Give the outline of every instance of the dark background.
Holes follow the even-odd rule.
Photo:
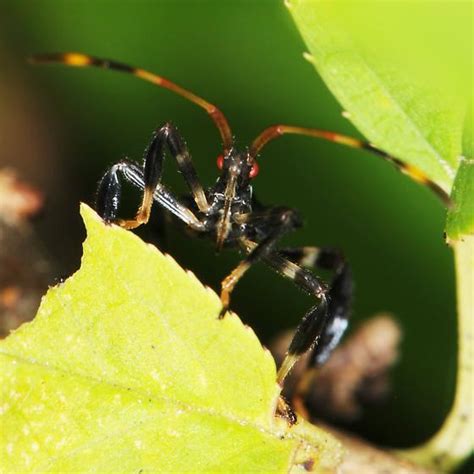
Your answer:
[[[24,60],[32,52],[79,51],[112,58],[147,68],[173,80],[219,106],[225,112],[240,145],[246,146],[264,127],[279,122],[334,130],[358,136],[357,132],[341,115],[341,108],[312,68],[302,57],[305,47],[282,2],[159,2],[57,1],[0,1],[0,165],[14,167],[46,193],[47,201],[43,216],[35,223],[48,254],[56,261],[58,278],[78,269],[84,232],[78,212],[78,201],[92,203],[97,180],[108,165],[124,156],[139,160],[154,128],[171,119],[187,140],[202,182],[211,185],[216,176],[215,159],[220,152],[219,136],[204,111],[173,94],[127,76],[100,70],[70,70],[60,67],[31,67]],[[452,400],[455,375],[455,293],[452,254],[443,239],[445,210],[434,195],[395,171],[390,165],[368,154],[305,137],[283,137],[268,146],[262,156],[254,190],[264,203],[290,205],[302,211],[306,228],[284,240],[289,245],[330,245],[342,248],[352,264],[356,283],[354,324],[382,310],[394,314],[404,330],[401,359],[393,374],[394,392],[386,405],[369,412],[355,428],[377,443],[406,447],[424,440],[440,426]],[[234,293],[232,306],[266,343],[283,329],[295,326],[312,301],[262,265],[251,270]],[[221,279],[238,263],[239,256],[230,252],[216,257],[211,243],[189,239],[173,229],[168,231],[166,249],[182,265],[196,273],[202,281],[218,291]],[[173,161],[168,160],[164,180],[177,190],[185,191]],[[122,215],[131,215],[141,196],[132,191]],[[153,225],[141,235],[152,240]]]

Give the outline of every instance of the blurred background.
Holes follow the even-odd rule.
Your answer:
[[[215,160],[221,150],[218,133],[204,112],[176,95],[125,75],[99,70],[74,70],[61,67],[32,67],[24,59],[34,52],[79,51],[119,60],[160,73],[222,108],[241,146],[245,146],[266,126],[277,123],[319,127],[358,136],[357,131],[341,115],[342,109],[302,55],[306,48],[282,2],[269,1],[249,2],[42,1],[36,2],[0,0],[0,166],[14,168],[21,178],[38,188],[46,197],[42,213],[34,222],[35,231],[54,269],[49,285],[79,268],[84,229],[78,213],[79,201],[93,203],[97,180],[108,166],[123,157],[140,160],[153,130],[170,119],[184,135],[203,183],[210,186],[217,176]],[[352,265],[356,286],[353,325],[380,311],[392,313],[401,325],[403,336],[400,361],[393,371],[393,392],[385,404],[369,411],[350,428],[378,443],[393,446],[410,446],[426,439],[440,426],[452,400],[455,375],[456,344],[455,293],[452,254],[443,241],[444,208],[433,194],[395,171],[390,165],[366,153],[308,138],[291,136],[270,143],[262,155],[254,190],[263,203],[288,205],[299,209],[306,220],[304,229],[285,238],[284,245],[328,245],[342,248]],[[295,326],[313,300],[263,266],[257,266],[246,275],[233,294],[232,307],[266,344],[281,331]],[[239,255],[231,252],[216,256],[212,243],[192,240],[170,227],[156,244],[218,292],[221,279],[239,262]],[[179,193],[186,189],[173,161],[167,160],[164,181]],[[129,188],[121,215],[131,216],[140,200],[140,194]],[[149,227],[138,232],[147,240],[157,242],[161,224],[155,218]]]

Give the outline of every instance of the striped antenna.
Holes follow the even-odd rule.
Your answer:
[[[428,178],[424,172],[415,166],[405,163],[397,158],[393,157],[369,143],[355,138],[325,130],[284,125],[275,125],[265,129],[251,144],[249,153],[254,159],[258,155],[264,146],[270,141],[284,134],[293,134],[309,136],[322,139],[355,148],[363,149],[381,157],[387,161],[391,162],[398,170],[412,179],[428,187],[444,202],[447,207],[451,207],[452,202],[448,194],[437,184]]]
[[[130,74],[158,86],[168,89],[177,94],[194,103],[205,110],[214,122],[220,133],[223,143],[224,151],[227,153],[232,146],[233,139],[230,127],[224,115],[217,107],[201,98],[193,93],[183,88],[163,77],[140,68],[136,68],[122,63],[106,59],[102,59],[81,53],[69,52],[64,53],[40,54],[29,57],[29,61],[34,64],[48,64],[53,63],[64,64],[73,67],[94,67],[113,70]]]

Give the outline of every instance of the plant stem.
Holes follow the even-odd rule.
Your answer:
[[[438,432],[424,444],[415,448],[398,452],[403,456],[423,465],[445,472],[452,470],[471,454],[474,447],[474,372],[473,367],[474,353],[473,346],[474,336],[473,332],[474,320],[474,236],[462,236],[464,237],[451,243],[454,252],[457,281],[458,331],[458,364],[455,397],[452,407],[444,423]]]

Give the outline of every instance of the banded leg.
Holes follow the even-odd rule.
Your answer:
[[[274,251],[264,258],[265,262],[278,273],[283,276],[290,279],[299,287],[308,294],[315,297],[319,302],[308,310],[297,327],[286,356],[277,373],[277,382],[282,386],[286,376],[301,355],[312,348],[316,344],[318,344],[329,319],[329,303],[327,294],[328,288],[321,280],[308,270],[303,268],[292,262],[278,252]]]
[[[312,246],[303,246],[305,247],[289,248],[280,249],[279,253],[286,257],[287,259],[301,267],[311,268],[315,267],[318,256],[320,252],[320,248]]]
[[[332,279],[328,293],[328,308],[329,318],[328,323],[322,335],[318,345],[314,349],[309,360],[309,365],[313,367],[317,367],[326,361],[334,349],[339,343],[348,326],[348,322],[350,317],[353,291],[353,282],[351,269],[347,262],[343,262],[335,271],[335,275]]]
[[[318,341],[308,359],[306,371],[302,375],[292,392],[292,406],[300,413],[307,415],[305,401],[314,376],[314,372],[327,360],[340,341],[348,325],[350,315],[352,295],[352,277],[350,268],[340,252],[332,248],[303,247],[294,249],[284,249],[279,252],[294,261],[309,267],[314,266],[334,271],[334,275],[328,291],[328,319]],[[289,350],[287,357],[292,357]]]
[[[264,257],[264,261],[272,268],[283,276],[290,279],[303,290],[318,299],[319,303],[311,307],[305,315],[296,330],[285,357],[277,373],[277,381],[281,387],[287,375],[298,359],[307,351],[313,347],[317,348],[331,318],[326,287],[322,281],[310,272],[290,260],[282,252],[274,251]],[[294,424],[298,418],[284,398],[280,397],[276,410],[277,415],[286,419],[289,425]],[[290,254],[297,261],[306,252],[301,249],[286,249],[282,251]],[[245,239],[242,243],[245,250],[250,253],[257,247],[256,243]],[[312,247],[309,253],[314,255],[319,249]]]
[[[338,251],[328,248],[306,247],[302,249],[314,249],[309,253],[316,254],[315,263],[318,267],[332,270],[336,273],[329,288],[311,272],[299,266],[288,258],[298,259],[306,252],[301,249],[285,249],[281,251],[273,251],[264,257],[264,261],[272,268],[283,276],[290,279],[304,291],[320,300],[319,304],[312,307],[306,314],[298,326],[285,358],[277,374],[277,381],[282,385],[286,376],[301,355],[314,346],[311,358],[312,365],[321,363],[327,358],[342,336],[347,326],[349,317],[352,292],[352,280],[350,268]],[[244,240],[244,247],[247,252],[251,252],[257,244],[248,240]]]
[[[227,311],[230,303],[230,296],[238,281],[252,265],[263,258],[270,253],[282,235],[296,228],[302,224],[299,216],[295,210],[283,207],[275,207],[263,212],[261,217],[265,219],[267,235],[264,239],[248,252],[246,258],[221,282],[221,296],[222,308],[218,318],[223,317]],[[253,219],[252,214],[248,214],[248,219]]]
[[[136,187],[141,190],[145,190],[145,178],[144,169],[136,163],[126,160],[122,160],[111,167],[104,175],[99,183],[96,198],[96,209],[99,215],[105,220],[109,222],[120,222],[117,218],[121,195],[121,183],[119,178],[121,177]],[[181,202],[162,184],[158,183],[152,196],[153,200],[176,217],[195,230],[204,232],[205,228],[203,224],[189,208]]]
[[[309,361],[309,366],[317,366],[323,364],[327,359],[332,351],[338,344],[347,327],[350,314],[352,295],[353,291],[352,278],[352,274],[349,266],[340,252],[336,249],[329,247],[302,247],[298,248],[281,249],[279,253],[298,265],[311,268],[315,267],[330,270],[334,272],[334,276],[330,284],[328,292],[328,311],[330,315],[330,319],[320,341],[313,351]]]
[[[154,194],[161,179],[166,146],[171,155],[176,159],[178,166],[188,185],[199,209],[204,212],[208,209],[208,203],[203,189],[199,182],[198,178],[185,144],[174,126],[168,123],[163,126],[154,134],[150,144],[146,151],[145,155],[143,173],[144,185],[142,202],[134,219],[116,219],[116,223],[128,229],[132,229],[148,222],[154,198]],[[114,186],[113,181],[109,185]]]

